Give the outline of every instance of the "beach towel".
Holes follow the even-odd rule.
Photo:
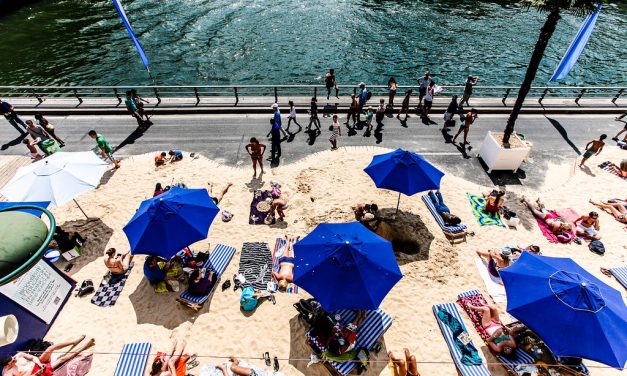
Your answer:
[[[80,355],[66,363],[58,369],[53,371],[53,376],[84,376],[88,374],[91,368],[93,357],[93,353],[88,355]]]
[[[491,213],[486,211],[485,208],[486,201],[484,197],[473,195],[467,192],[467,196],[470,202],[471,207],[473,214],[481,226],[487,226],[492,225],[497,226],[506,227],[500,217],[500,213]]]
[[[242,360],[239,360],[239,365],[242,367],[248,368],[254,371],[256,376],[283,376],[283,372],[276,372],[265,369],[248,363]],[[214,365],[212,364],[205,364],[200,371],[200,376],[224,376],[223,372]],[[236,376],[231,369],[231,361],[226,363],[227,368],[227,372],[229,376]]]
[[[447,311],[439,309],[436,314],[441,322],[451,331],[454,345],[455,345],[462,355],[461,362],[466,365],[474,365],[483,363],[481,358],[480,358],[477,350],[472,342],[465,343],[464,337],[468,338],[469,336],[463,323],[457,318]]]
[[[247,242],[243,244],[240,258],[239,273],[245,277],[245,282],[241,287],[253,287],[260,290],[266,290],[268,282],[272,281],[271,273],[272,271],[272,254],[271,254],[267,243],[255,242]]]
[[[113,376],[143,376],[146,366],[151,347],[151,343],[130,343],[124,345],[115,370]]]
[[[598,166],[598,167],[624,180],[627,180],[627,178],[620,177],[618,174],[611,166],[613,164],[611,161],[607,161],[602,163]]]
[[[272,257],[273,263],[273,272],[279,273],[280,269],[279,259],[286,254],[287,248],[287,241],[282,238],[276,238],[275,245],[273,251]],[[285,292],[288,293],[298,293],[299,287],[292,283],[289,283],[287,288]],[[275,284],[275,289],[279,290],[278,289],[277,281],[274,277],[273,280]]]
[[[175,365],[175,369],[176,375],[174,376],[186,376],[187,372],[187,361],[189,360],[190,356],[186,354],[184,354],[176,361]],[[153,364],[160,358],[166,356],[167,354],[163,352],[158,352],[154,359],[153,360]]]
[[[92,303],[100,307],[109,307],[115,304],[122,291],[134,265],[134,263],[130,263],[127,271],[122,275],[113,275],[109,272],[103,279],[98,289],[91,300]]]
[[[270,212],[271,202],[267,202],[269,197],[271,200],[271,191],[262,190],[256,190],[253,195],[253,199],[251,203],[249,220],[249,224],[254,225],[261,225],[266,224],[265,221],[267,216]]]
[[[476,258],[475,261],[478,271],[486,286],[487,290],[489,294],[493,299],[497,303],[506,303],[506,293],[501,279],[493,276],[489,272],[487,268],[487,263],[484,259],[480,258]]]
[[[549,213],[556,215],[568,222],[573,223],[579,216],[574,210],[566,208],[567,209],[549,210]],[[556,235],[551,231],[546,223],[541,219],[535,217],[537,223],[542,233],[547,240],[552,243],[560,243],[558,240]],[[572,230],[570,233],[572,238],[574,239],[574,233]],[[573,224],[573,228],[575,227]]]

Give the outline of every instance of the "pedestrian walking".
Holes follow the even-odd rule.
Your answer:
[[[454,95],[451,100],[445,112],[443,117],[444,119],[444,124],[442,130],[443,130],[448,126],[454,126],[454,115],[457,113],[458,109],[458,104],[457,100],[458,96]]]
[[[282,124],[281,115],[278,104],[274,103],[271,107],[273,111],[273,119],[274,121],[271,130],[268,134],[267,137],[271,134],[272,130],[276,127],[278,127],[279,132],[283,134],[283,137],[288,137],[287,132],[282,128]]]
[[[378,107],[376,112],[375,119],[377,124],[377,128],[379,128],[383,126],[383,120],[385,116],[386,108],[385,104],[384,99],[380,99],[379,107]]]
[[[364,134],[364,135],[369,136],[370,134],[371,129],[371,125],[374,113],[373,112],[372,106],[368,106],[368,107],[366,111],[366,130]]]
[[[316,97],[312,97],[310,107],[310,121],[307,130],[311,130],[311,125],[314,124],[319,132],[320,128],[320,121],[318,117],[318,110],[317,101]]]
[[[478,117],[478,113],[476,109],[472,108],[466,115],[463,122],[460,123],[460,128],[456,135],[453,137],[452,141],[454,144],[456,139],[462,132],[464,133],[463,138],[464,140],[462,145],[469,144],[467,137],[470,127]]]
[[[332,146],[331,150],[336,150],[337,148],[337,138],[342,135],[341,134],[341,129],[340,124],[338,120],[338,115],[334,114],[332,118],[333,123],[331,127],[333,132],[329,140]]]
[[[611,139],[617,142],[619,141],[619,137],[622,133],[627,132],[627,124],[625,124],[624,128],[617,133],[615,137],[614,137]],[[627,112],[625,113],[626,115],[627,113]]]
[[[334,69],[330,69],[328,70],[330,71],[325,74],[325,84],[327,91],[327,100],[329,99],[331,91],[331,89],[335,88],[335,95],[339,100],[339,89],[337,85],[336,78],[334,73]]]
[[[434,97],[436,93],[435,92],[435,82],[431,81],[427,89],[424,99],[423,113],[423,117],[428,119],[430,110],[432,107]]]
[[[55,126],[46,119],[42,114],[38,113],[34,115],[35,119],[38,121],[39,125],[43,127],[60,145],[60,147],[64,147],[65,145],[64,141],[59,137],[56,135],[55,130]]]
[[[354,126],[357,121],[357,116],[359,109],[359,104],[357,100],[356,94],[352,94],[351,97],[351,103],[348,111],[347,120],[344,124],[348,126],[348,124],[352,117],[353,124]]]
[[[394,100],[397,90],[397,85],[396,81],[394,77],[391,77],[388,82],[388,88],[389,92],[388,97],[388,103],[391,109],[394,107]]]
[[[593,140],[588,143],[585,148],[582,159],[579,165],[580,168],[583,167],[587,159],[594,155],[599,155],[605,145],[604,141],[607,137],[607,134],[602,134],[598,140]]]
[[[467,78],[464,88],[464,90],[462,98],[460,102],[459,103],[459,107],[463,109],[463,103],[465,102],[468,107],[469,105],[468,101],[473,91],[473,86],[476,85],[478,78],[477,76],[469,75]]]
[[[50,155],[46,146],[45,142],[51,139],[51,137],[46,131],[43,127],[34,124],[32,120],[26,120],[27,130],[28,133],[45,155]]]
[[[363,109],[367,102],[370,98],[371,97],[371,93],[369,93],[364,82],[360,82],[359,86],[360,90],[358,97],[359,108],[358,111],[358,116],[360,116],[363,111]]]
[[[24,139],[22,142],[27,148],[29,150],[29,154],[32,159],[36,161],[40,160],[44,157],[36,150],[35,145],[37,145],[37,140],[31,141],[27,140],[29,139]]]
[[[140,118],[144,117],[147,122],[149,119],[148,115],[145,110],[144,107],[144,103],[150,103],[149,101],[144,99],[140,97],[136,89],[131,89],[131,95],[137,109],[137,114],[138,114]]]
[[[281,139],[280,126],[277,125],[275,118],[271,119],[272,124],[271,137],[271,154],[270,161],[277,161],[281,156]]]
[[[290,107],[290,112],[288,120],[288,124],[285,130],[289,132],[289,128],[292,121],[299,127],[299,130],[303,128],[301,126],[296,120],[296,108],[293,101],[290,100],[288,103]]]
[[[18,115],[14,107],[8,102],[0,99],[0,112],[11,125],[22,135],[26,135],[28,130],[27,126],[24,122]],[[21,124],[22,128],[19,127],[18,124]]]
[[[258,164],[261,170],[261,175],[264,172],[263,167],[263,155],[266,149],[266,145],[260,143],[254,136],[250,140],[249,144],[247,144],[245,148],[251,158],[252,163],[254,172],[253,178],[256,178],[257,172],[256,165]]]
[[[412,94],[412,90],[410,89],[405,92],[405,96],[402,103],[401,108],[398,113],[396,117],[403,122],[404,122],[411,116],[408,114],[409,110],[410,99]],[[399,119],[401,114],[405,114],[403,115],[405,116],[403,120]]]
[[[120,161],[116,159],[113,154],[113,150],[109,144],[103,136],[99,134],[94,130],[90,130],[88,133],[89,136],[96,141],[97,147],[99,148],[101,157],[105,160],[109,160],[114,163],[116,169],[120,167]]]
[[[139,115],[137,106],[135,100],[133,99],[132,92],[133,91],[129,90],[124,93],[126,94],[125,105],[130,114],[139,121],[141,121],[141,116]]]
[[[431,75],[429,71],[426,71],[423,77],[422,77],[418,80],[419,88],[419,101],[418,106],[421,106],[424,97],[427,93],[427,89],[433,81],[431,78]]]

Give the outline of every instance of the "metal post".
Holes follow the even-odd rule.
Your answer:
[[[616,95],[611,101],[614,105],[616,101],[622,94],[623,94],[625,89],[623,88],[621,88]]]
[[[508,97],[510,93],[511,89],[512,88],[507,88],[502,99],[502,102],[504,106],[506,101],[506,100]]]
[[[575,102],[578,106],[579,104],[579,100],[582,98],[586,91],[586,89],[582,89],[581,91],[575,100]]]
[[[155,106],[155,107],[159,105],[161,102],[161,100],[158,89],[155,87],[153,88],[156,98],[157,98],[157,102]]]
[[[314,98],[317,98],[317,87],[314,87]]]
[[[116,106],[119,106],[122,102],[121,96],[120,96],[117,88],[114,88],[114,93],[118,101],[118,105]]]
[[[235,106],[237,106],[239,102],[239,99],[237,87],[234,87],[234,92],[236,101],[235,102]]]
[[[34,89],[33,90],[33,95],[38,101],[40,105],[43,101],[39,95],[38,95]]]
[[[200,101],[200,98],[198,92],[197,87],[194,87],[194,91],[197,101],[195,105],[195,106],[199,106],[198,105]]]
[[[549,88],[545,88],[542,93],[538,100],[538,103],[541,104],[544,98],[549,91]]]
[[[274,90],[275,103],[278,103],[278,91],[276,86],[275,85]]]

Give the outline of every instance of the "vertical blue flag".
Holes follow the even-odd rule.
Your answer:
[[[549,81],[556,81],[565,78],[570,72],[583,51],[593,31],[601,8],[601,4],[597,4],[597,10],[586,18],[578,33],[572,42],[564,56]]]
[[[122,20],[140,56],[145,67],[150,75],[149,65],[149,61],[145,53],[131,26],[123,8],[119,0],[113,0],[114,5]]]

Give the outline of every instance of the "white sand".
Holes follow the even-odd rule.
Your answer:
[[[150,154],[126,159],[106,183],[77,199],[91,217],[98,217],[114,231],[107,246],[128,251],[128,243],[122,229],[142,200],[151,197],[156,182],[184,181],[191,188],[203,188],[210,180],[221,190],[228,181],[235,183],[219,206],[235,214],[232,222],[224,223],[216,216],[207,240],[214,244],[220,242],[234,246],[239,250],[225,272],[226,279],[237,273],[240,247],[244,241],[263,241],[273,245],[274,240],[286,232],[305,235],[321,222],[352,221],[351,203],[376,201],[380,208],[395,208],[397,194],[377,189],[363,170],[373,155],[388,151],[380,148],[364,147],[319,153],[297,163],[266,171],[263,180],[266,188],[271,180],[280,182],[290,205],[285,226],[252,226],[248,224],[248,212],[252,195],[251,168],[232,168],[201,158],[155,168]],[[487,292],[474,263],[475,251],[517,242],[539,244],[544,255],[570,257],[604,281],[625,293],[619,283],[599,273],[599,267],[625,265],[626,231],[607,213],[600,213],[601,228],[606,254],[601,257],[590,252],[585,245],[560,245],[548,243],[529,214],[516,199],[506,203],[527,222],[516,230],[479,226],[472,215],[465,192],[478,193],[492,187],[483,187],[447,174],[442,181],[442,189],[447,205],[477,234],[460,245],[450,246],[418,195],[401,198],[403,217],[412,218],[422,249],[418,255],[406,255],[399,260],[404,277],[383,301],[382,308],[395,319],[384,337],[384,348],[375,359],[381,360],[369,374],[390,374],[384,361],[388,350],[400,353],[406,346],[416,355],[422,375],[456,375],[456,370],[431,310],[433,304],[455,301],[457,293],[474,288]],[[258,358],[266,351],[281,358],[308,358],[310,351],[304,340],[304,329],[291,305],[306,294],[302,289],[300,295],[277,294],[277,306],[264,302],[251,316],[243,315],[238,308],[239,292],[217,290],[210,304],[196,315],[175,302],[176,293],[156,294],[142,277],[143,256],[138,256],[132,273],[117,304],[110,308],[100,308],[90,303],[89,298],[71,298],[47,336],[55,342],[83,333],[96,338],[95,352],[118,353],[126,342],[151,341],[155,350],[164,349],[172,337],[188,339],[188,352],[211,356],[226,356],[234,354],[243,358]],[[603,160],[619,161],[625,153],[614,147],[606,147],[601,157],[594,157],[588,162],[594,178],[574,167],[574,161],[567,165],[548,165],[544,187],[535,193],[524,186],[509,186],[510,192],[543,198],[548,208],[572,208],[582,215],[595,208],[587,202],[589,198],[605,199],[626,194],[625,181],[594,167]],[[97,286],[105,272],[102,256],[72,273],[79,282],[90,277]],[[112,375],[118,355],[97,354],[94,358],[92,375]],[[306,361],[281,361],[281,370],[288,375],[326,373],[320,365],[305,369]],[[81,219],[82,215],[72,203],[52,211],[60,223]],[[471,336],[489,362],[495,361],[477,335],[471,331]],[[618,371],[605,368],[594,368],[592,375],[616,375]],[[489,369],[496,375],[505,375],[504,367],[492,364]],[[204,241],[193,245],[194,250],[205,250],[208,244]],[[207,356],[200,359],[201,364],[219,361]],[[591,361],[586,361],[587,366],[603,366]],[[263,366],[262,360],[252,360],[254,364]],[[462,314],[468,328],[471,322]],[[190,372],[197,375],[200,366]]]

